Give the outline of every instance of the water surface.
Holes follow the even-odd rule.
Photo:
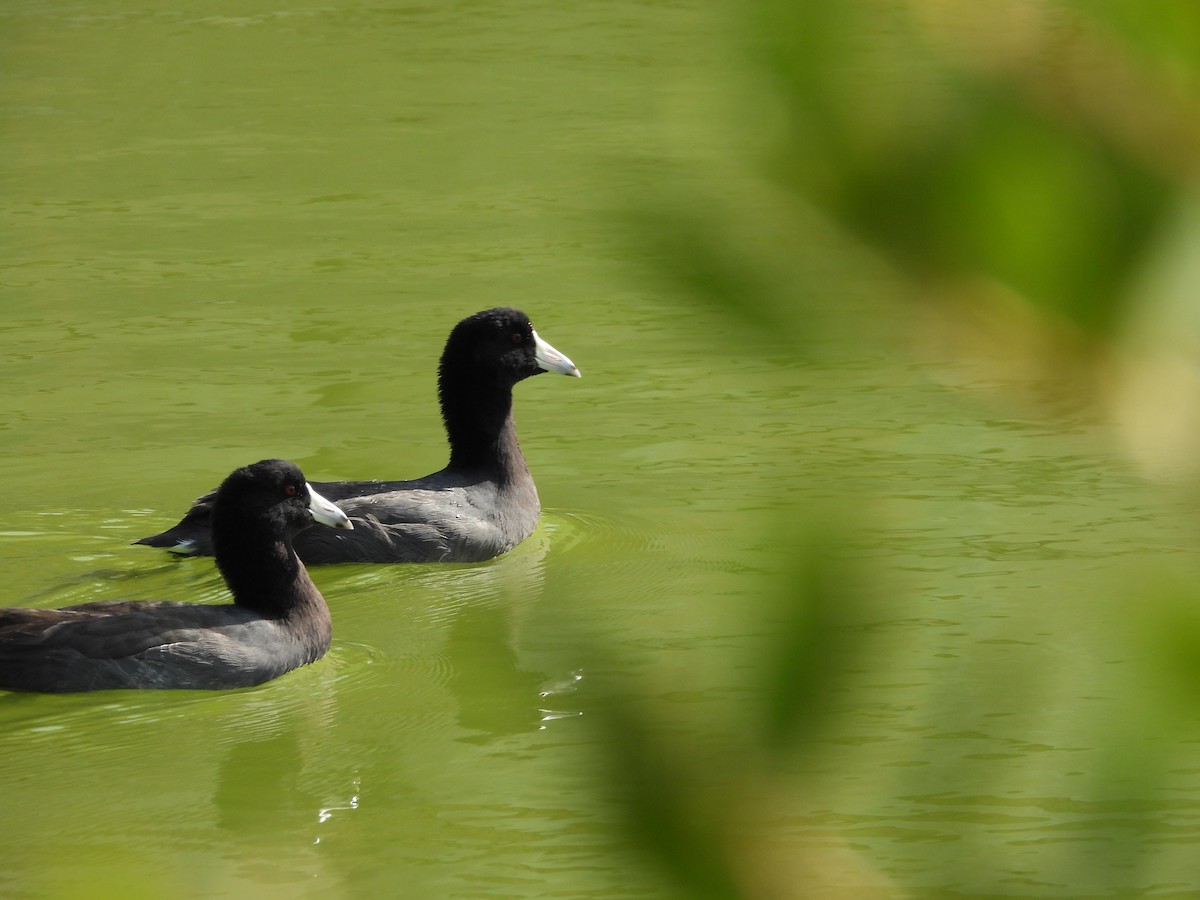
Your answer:
[[[424,475],[445,461],[433,380],[443,338],[458,317],[501,303],[525,308],[544,337],[579,363],[582,381],[542,376],[517,387],[517,425],[546,509],[541,530],[508,557],[479,566],[324,567],[313,574],[334,609],[335,643],[326,660],[258,689],[210,695],[118,693],[75,697],[0,696],[0,773],[5,793],[0,893],[16,896],[224,896],[607,897],[670,896],[670,883],[639,851],[611,777],[607,712],[625,702],[661,718],[681,766],[720,773],[753,729],[781,581],[809,511],[848,508],[863,529],[849,555],[888,590],[859,623],[869,655],[846,678],[826,726],[769,789],[747,780],[736,847],[744,870],[780,876],[793,896],[817,896],[811,878],[861,895],[1087,897],[1142,890],[1187,897],[1199,889],[1200,772],[1180,721],[1137,717],[1142,670],[1111,589],[1152,572],[1188,572],[1194,529],[1182,499],[1140,482],[1095,414],[1068,402],[1052,417],[971,399],[988,375],[918,361],[874,338],[902,328],[850,295],[829,298],[870,340],[824,334],[801,355],[754,343],[662,286],[624,215],[669,178],[730,151],[708,121],[727,111],[730,22],[701,4],[518,5],[206,4],[203,9],[110,0],[59,5],[13,2],[0,15],[4,62],[0,340],[4,605],[52,606],[119,597],[221,601],[224,590],[209,560],[173,560],[127,543],[163,527],[232,468],[271,454],[293,458],[316,480]],[[1132,721],[1157,748],[1156,805],[1111,757],[1115,739]]]

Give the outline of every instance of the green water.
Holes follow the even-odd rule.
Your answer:
[[[1,10],[0,412],[2,605],[47,606],[126,597],[220,601],[223,587],[209,560],[173,560],[127,543],[165,526],[232,468],[271,454],[295,459],[313,479],[417,477],[445,462],[433,376],[446,331],[460,316],[501,303],[525,308],[544,337],[580,365],[582,381],[542,376],[517,387],[517,426],[544,504],[543,528],[507,558],[472,566],[326,567],[313,572],[334,613],[334,646],[326,660],[257,689],[208,695],[119,693],[72,697],[0,696],[0,894],[5,896],[656,897],[673,894],[645,836],[628,825],[612,764],[613,707],[643,709],[696,783],[726,782],[740,799],[715,813],[746,896],[1172,896],[1200,891],[1200,770],[1195,761],[1194,709],[1147,702],[1131,610],[1111,600],[1113,587],[1190,569],[1194,531],[1185,497],[1142,484],[1096,413],[1066,401],[1049,417],[971,400],[971,388],[1020,393],[981,368],[916,360],[879,338],[903,327],[847,294],[831,298],[844,327],[819,330],[802,356],[755,340],[665,285],[626,215],[671,180],[713,171],[753,138],[712,124],[750,114],[729,99],[742,80],[727,19],[702,3],[424,5],[80,2],[57,5],[16,1]],[[780,585],[807,513],[832,509],[860,520],[850,566],[886,585],[875,605],[857,615],[862,654],[840,683],[830,718],[804,755],[754,778],[751,742]],[[1159,768],[1122,765],[1121,748],[1133,730]]]

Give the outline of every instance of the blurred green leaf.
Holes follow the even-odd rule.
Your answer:
[[[776,176],[917,282],[938,284],[966,279],[993,280],[1097,333],[1110,334],[1130,303],[1129,288],[1148,245],[1173,208],[1169,180],[1106,125],[1103,111],[1089,110],[1075,95],[1108,87],[1115,78],[1098,65],[1094,73],[1064,50],[1065,64],[1053,58],[1063,30],[1074,23],[1057,4],[1045,4],[1037,32],[1007,57],[970,64],[972,31],[987,25],[945,4],[918,22],[913,3],[875,2],[852,4],[818,1],[761,3],[759,27],[771,76],[785,103],[790,127],[776,151]],[[1042,89],[1038,79],[1063,81]],[[1143,101],[1153,103],[1160,97],[1149,90]]]
[[[845,676],[858,665],[862,641],[862,625],[870,601],[860,574],[853,571],[843,558],[847,549],[831,535],[810,536],[801,541],[790,572],[782,579],[780,598],[770,619],[776,628],[760,661],[764,676],[764,746],[778,755],[796,749],[797,742],[824,723],[836,697],[845,689]]]
[[[1164,77],[1180,92],[1194,94],[1200,87],[1200,8],[1193,0],[1080,0],[1073,0],[1072,7],[1109,27],[1124,47],[1134,50],[1142,61]]]
[[[627,821],[626,833],[631,845],[657,865],[684,896],[698,900],[732,900],[741,896],[727,862],[720,828],[726,823],[725,812],[710,805],[715,797],[693,770],[698,760],[695,747],[679,745],[654,726],[654,719],[634,702],[612,699],[605,720],[613,777]]]
[[[727,178],[659,186],[635,217],[635,238],[689,301],[750,341],[786,343],[790,360],[810,362],[807,324],[841,318],[853,349],[861,352],[871,319],[837,306],[856,287],[854,263],[866,258],[889,276],[867,286],[888,324],[937,335],[973,367],[992,355],[1017,362],[997,380],[1007,391],[1020,384],[1079,385],[1061,396],[1096,398],[1111,338],[1122,337],[1146,302],[1146,272],[1176,220],[1200,158],[1200,5],[1188,2],[1001,0],[993,4],[957,4],[940,0],[762,0],[747,6],[753,54],[778,102],[779,120],[764,123],[766,186]],[[688,896],[736,896],[746,858],[726,859],[735,806],[711,786],[722,777],[771,792],[806,768],[784,765],[815,750],[821,730],[856,702],[853,676],[878,664],[868,654],[871,566],[847,559],[848,537],[830,528],[797,542],[753,661],[755,707],[736,747],[688,746],[646,710],[631,701],[611,718],[613,754],[635,842],[653,855]],[[1163,739],[1163,712],[1192,709],[1200,676],[1200,627],[1186,615],[1150,641],[1171,684],[1151,702],[1124,683],[1111,696],[1134,695],[1137,709],[1128,712],[1089,683],[1086,700],[1104,700],[1103,711],[1089,723],[1101,734],[1088,747],[1044,747],[1049,752],[1097,752],[1094,804],[1082,803],[1085,816],[1113,819],[1114,888],[1148,858],[1142,837],[1154,829],[1162,781],[1177,744]],[[950,682],[931,692],[930,729],[957,734],[964,708],[1001,693],[1035,718],[1039,700],[1062,675],[1050,668],[998,677],[981,671],[970,689]],[[993,754],[956,759],[954,772],[986,793],[998,777]],[[1092,843],[1056,854],[1082,885],[1097,877]],[[935,324],[905,322],[897,296],[929,299],[920,312]],[[1021,642],[1008,632],[991,643]]]

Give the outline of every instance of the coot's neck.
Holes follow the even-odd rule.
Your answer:
[[[229,531],[237,537],[222,537],[223,528],[214,527],[214,553],[216,563],[227,583],[236,604],[274,618],[289,618],[308,614],[313,607],[327,609],[320,594],[292,547],[290,538],[281,536],[258,522],[244,522]]]
[[[529,477],[527,464],[519,445],[512,416],[512,387],[476,372],[451,368],[443,364],[439,377],[439,392],[443,420],[450,446],[450,460],[446,470],[461,473],[483,473],[502,483],[523,480]]]

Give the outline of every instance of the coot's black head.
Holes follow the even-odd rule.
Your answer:
[[[213,510],[213,531],[241,529],[256,526],[255,530],[264,526],[275,533],[289,535],[314,522],[340,528],[352,528],[349,520],[341,510],[312,489],[298,466],[286,460],[268,459],[240,468],[231,473],[217,490]]]
[[[547,371],[578,377],[580,373],[573,363],[538,336],[529,319],[523,312],[510,308],[496,308],[474,314],[460,321],[451,332],[441,359],[440,374],[442,379],[470,371],[480,376],[503,383],[510,387],[525,378]]]

